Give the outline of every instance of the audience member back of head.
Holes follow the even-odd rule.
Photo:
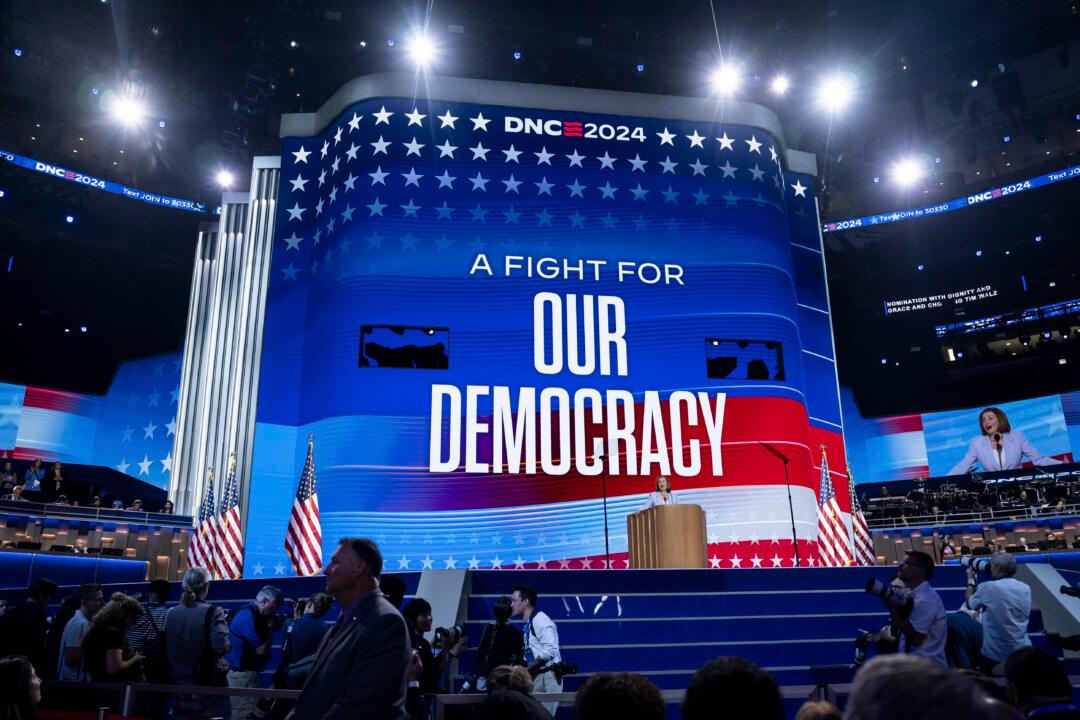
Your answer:
[[[1010,716],[1002,704],[994,702],[968,676],[923,657],[904,654],[877,656],[858,672],[845,712],[846,720],[1003,720]]]
[[[651,682],[639,674],[625,673],[599,673],[592,676],[577,692],[574,703],[575,720],[605,720],[612,717],[621,720],[664,720],[664,701],[658,688]]]
[[[752,662],[740,657],[721,657],[707,663],[695,673],[687,689],[682,706],[682,716],[684,720],[713,720],[719,717],[729,720],[784,720],[785,716],[780,692],[776,683],[768,673]]]
[[[1026,714],[1034,709],[1053,705],[1066,705],[1072,702],[1073,691],[1064,664],[1043,650],[1031,646],[1014,651],[1005,662],[1005,674],[1007,681],[1007,691],[1010,701]],[[1079,717],[1075,712],[1068,717]]]

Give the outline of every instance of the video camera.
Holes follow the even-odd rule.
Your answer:
[[[455,625],[448,628],[444,627],[436,627],[434,631],[434,641],[432,644],[432,649],[443,649],[448,650],[456,645],[459,641],[465,637],[465,632],[463,628]]]
[[[1080,588],[1076,588],[1069,585],[1061,585],[1059,592],[1060,594],[1076,598],[1080,598]]]
[[[568,661],[560,661],[555,663],[549,663],[533,670],[529,670],[530,675],[534,678],[543,673],[551,671],[559,682],[566,675],[579,673],[579,665]]]

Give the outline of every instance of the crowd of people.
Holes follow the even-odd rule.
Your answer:
[[[32,501],[64,506],[120,510],[135,512],[155,512],[162,514],[173,514],[174,506],[172,500],[166,500],[156,512],[151,507],[146,507],[142,499],[134,498],[129,501],[121,498],[113,498],[110,502],[101,495],[79,496],[82,489],[77,483],[67,483],[63,476],[62,462],[56,461],[46,472],[43,459],[35,459],[21,476],[15,469],[11,461],[5,461],[0,472],[0,500],[19,502]]]
[[[44,695],[50,707],[77,711],[118,705],[119,695],[97,684],[142,681],[192,687],[172,696],[140,694],[139,717],[315,720],[358,717],[391,720],[420,720],[431,717],[433,694],[454,691],[447,661],[470,650],[461,628],[436,628],[434,644],[424,637],[433,628],[433,604],[419,596],[403,606],[405,586],[400,576],[382,575],[383,561],[377,544],[364,538],[342,539],[326,570],[326,591],[292,603],[275,586],[265,585],[250,603],[232,613],[208,601],[212,582],[208,570],[192,566],[182,577],[180,603],[170,606],[170,583],[151,581],[145,599],[115,592],[106,602],[100,585],[87,582],[63,600],[50,624],[46,613],[59,589],[50,579],[34,580],[23,603],[0,614],[0,719],[29,720]],[[1031,601],[1030,587],[1015,578],[1016,560],[1003,552],[992,557],[989,578],[980,583],[973,567],[963,609],[949,614],[931,583],[935,565],[926,553],[910,552],[889,590],[879,593],[890,613],[890,624],[878,635],[879,655],[860,667],[844,711],[825,701],[806,702],[796,720],[937,720],[1038,718],[1044,720],[1080,718],[1063,662],[1030,644],[1026,630]],[[534,694],[562,692],[562,675],[576,671],[562,660],[557,627],[533,588],[520,585],[494,603],[494,621],[485,628],[477,650],[477,675],[465,688],[485,695],[466,711],[483,720],[546,720],[554,717],[558,703]],[[681,716],[687,720],[722,718],[781,720],[786,714],[779,685],[764,669],[741,657],[720,657],[705,664],[693,676],[681,700]],[[664,695],[649,679],[635,673],[598,673],[591,676],[569,701],[578,720],[659,720],[665,717]],[[271,659],[274,633],[282,628],[285,637],[271,687],[301,691],[296,699],[267,699],[261,678]],[[204,688],[234,688],[244,692],[207,694]],[[325,619],[336,601],[340,612],[332,624]],[[64,685],[42,687],[41,678],[65,681]],[[513,616],[523,620],[522,630],[509,624]],[[79,693],[78,682],[95,683]]]

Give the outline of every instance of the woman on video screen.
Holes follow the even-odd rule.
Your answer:
[[[980,435],[972,439],[962,460],[950,470],[949,475],[966,474],[977,462],[987,472],[1021,468],[1023,455],[1035,465],[1053,465],[1061,462],[1036,450],[1021,431],[1012,431],[1007,415],[998,407],[991,407],[982,411],[979,416]]]

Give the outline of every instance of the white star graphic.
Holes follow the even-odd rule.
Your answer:
[[[634,200],[637,201],[638,200],[645,201],[645,196],[650,191],[641,187],[639,182],[636,188],[631,188],[630,190],[634,195]]]
[[[454,157],[454,152],[457,148],[457,146],[452,146],[447,139],[443,145],[436,145],[435,147],[440,150],[440,158],[448,156],[453,159]]]
[[[512,173],[509,179],[501,181],[506,187],[505,193],[513,192],[515,193],[519,193],[518,186],[523,182],[516,180]]]
[[[724,166],[717,166],[723,173],[723,178],[735,178],[734,174],[737,168],[733,166],[726,160]]]
[[[733,151],[733,145],[734,139],[727,136],[725,130],[721,137],[716,138],[721,146],[721,150],[727,149]]]
[[[149,469],[152,462],[148,457],[148,456],[144,454],[144,461],[136,463],[140,466],[139,476],[146,474],[145,475],[149,476]]]
[[[751,559],[752,565],[754,567],[761,567],[761,562],[762,564],[763,559],[759,557],[755,554]]]
[[[476,146],[469,149],[473,152],[473,160],[480,159],[486,161],[486,154],[491,151],[486,148],[485,149],[479,141]]]
[[[709,558],[710,568],[721,568],[721,558],[720,558],[714,556]]]
[[[770,146],[769,149],[771,157],[771,160],[776,161],[778,161],[778,155],[776,151],[774,146]]]
[[[285,571],[285,567],[283,563],[277,563],[272,567],[274,567],[275,575],[284,575]]]
[[[668,173],[675,174],[674,169],[678,164],[674,162],[670,161],[670,157],[666,156],[665,160],[659,163],[663,168],[662,174]]]
[[[619,188],[611,187],[610,182],[606,182],[605,186],[597,188],[602,192],[602,199],[614,199],[614,193]]]
[[[374,173],[369,173],[369,175],[372,179],[371,185],[378,183],[385,186],[385,178],[390,174],[381,170],[381,164]]]
[[[537,569],[543,570],[547,570],[547,561],[542,555],[537,561]]]
[[[645,172],[644,167],[648,161],[640,159],[640,155],[636,153],[634,159],[628,159],[628,162],[633,166],[631,171],[638,171]]]
[[[357,152],[360,148],[353,143],[350,143],[350,148],[346,151],[346,155],[349,160],[355,160],[357,157]],[[337,160],[334,161],[337,162]]]
[[[435,177],[439,182],[439,188],[447,187],[453,189],[452,182],[458,178],[450,176],[446,169],[443,174]]]
[[[579,184],[577,179],[575,178],[573,185],[566,185],[571,191],[570,197],[583,197],[582,191],[588,187]]]
[[[171,449],[166,458],[159,461],[163,465],[161,472],[163,474],[167,472],[171,473],[172,467],[172,462]]]
[[[433,569],[433,560],[429,556],[425,556],[421,561],[422,569]]]
[[[546,151],[546,145],[538,152],[532,153],[538,157],[537,165],[544,164],[551,165],[550,160],[555,154]]]
[[[675,134],[669,132],[667,128],[665,127],[662,133],[656,133],[660,139],[660,145],[668,144],[673,146],[673,139],[675,138]]]
[[[741,567],[743,560],[737,555],[733,555],[729,561],[733,568],[737,568]]]
[[[513,162],[520,164],[518,158],[522,152],[516,150],[512,143],[509,148],[501,151],[506,156],[505,163]]]
[[[124,430],[122,432],[122,443],[131,441],[134,429],[129,426]]]
[[[321,157],[325,158],[328,152],[329,148],[329,141],[325,141],[320,151]]]
[[[366,206],[370,211],[369,217],[376,215],[382,216],[382,211],[387,205],[381,203],[377,196],[374,203]]]
[[[487,124],[492,121],[483,117],[482,113],[478,113],[477,117],[470,118],[474,125],[473,129],[474,131],[479,130],[487,131]]]
[[[795,192],[796,197],[806,197],[805,194],[807,187],[801,185],[801,183],[798,179],[795,184],[791,185]]]
[[[382,135],[380,135],[378,140],[369,144],[374,148],[373,155],[381,153],[384,154],[388,154],[387,149],[391,142],[384,140]]]
[[[175,416],[166,426],[167,430],[167,437],[174,435],[177,425]]]
[[[474,554],[469,560],[469,569],[474,570],[479,569],[479,565],[480,561],[479,561]]]
[[[348,191],[354,189],[354,185],[357,178],[350,172],[347,178],[343,183],[347,190]]]
[[[409,173],[400,173],[406,179],[405,183],[405,187],[407,187],[411,184],[419,188],[418,179],[424,176],[421,174],[417,174],[414,168],[410,168]]]
[[[580,168],[582,167],[582,160],[586,157],[578,154],[576,147],[571,155],[566,155],[570,162],[569,168],[576,166]]]
[[[524,569],[524,561],[520,555],[514,560],[514,569]]]
[[[351,132],[358,129],[361,118],[359,115],[354,112],[352,119],[348,123],[349,128]]]
[[[148,406],[158,406],[160,395],[162,395],[155,390],[148,397]]]
[[[501,569],[502,560],[497,554],[491,561],[491,569]]]
[[[292,152],[295,158],[294,163],[295,164],[300,162],[307,163],[307,158],[311,153],[310,151],[306,151],[301,144],[300,150]]]
[[[775,555],[771,560],[773,567],[782,567],[782,559],[779,555]]]
[[[762,143],[756,140],[756,136],[752,135],[750,139],[743,141],[748,144],[749,152],[755,152],[760,154],[760,150]]]
[[[483,178],[482,174],[478,172],[476,177],[468,179],[473,183],[472,191],[478,189],[486,192],[486,183],[490,180]]]
[[[409,567],[410,561],[407,557],[403,555],[398,561],[399,569],[408,569]]]
[[[540,182],[534,183],[538,188],[538,195],[544,194],[551,195],[551,188],[554,187],[554,184],[547,181],[545,175]]]
[[[285,280],[293,280],[295,281],[299,268],[296,268],[291,262],[286,268],[282,268],[281,271],[283,272]]]
[[[694,163],[689,166],[693,169],[693,176],[700,175],[704,176],[705,170],[708,166],[701,163],[699,159],[695,159]]]
[[[425,145],[417,142],[415,137],[408,143],[402,143],[408,150],[405,156],[416,154],[414,155],[420,156],[420,149],[426,146]]]
[[[614,169],[613,164],[617,158],[612,158],[606,150],[604,156],[595,158],[601,162],[601,169]]]
[[[153,424],[152,420],[150,420],[148,425],[142,428],[144,432],[144,439],[154,439],[154,434],[158,426]]]
[[[255,563],[253,566],[253,574],[257,576],[261,576],[263,574],[265,566],[259,563]]]
[[[123,458],[120,464],[114,466],[122,473],[127,475],[127,470],[130,464],[126,462],[126,458]]]
[[[293,208],[287,208],[287,212],[290,214],[289,220],[302,220],[302,214],[307,208],[301,208],[298,203],[295,203]]]
[[[395,113],[386,111],[385,106],[382,106],[379,112],[371,114],[376,118],[375,125],[382,123],[389,125],[389,117]]]
[[[422,121],[427,115],[419,113],[418,109],[414,107],[413,113],[405,113],[405,115],[409,120],[407,126],[416,125],[423,128]]]
[[[335,146],[339,144],[341,140],[343,129],[342,127],[338,127],[336,132],[334,136]]]
[[[456,569],[457,562],[451,554],[445,562],[444,560],[446,570],[447,569]]]
[[[298,174],[297,177],[289,181],[292,186],[292,191],[298,191],[305,192],[305,186],[308,181]]]
[[[695,128],[692,135],[685,135],[690,140],[691,144],[691,148],[696,147],[703,148],[702,142],[706,137],[698,135]]]
[[[456,129],[455,123],[458,117],[452,116],[449,110],[447,110],[444,115],[436,117],[441,121],[440,129],[448,127]]]
[[[753,181],[763,181],[764,171],[760,169],[756,162],[753,168],[748,168],[748,170],[753,176]]]
[[[180,391],[178,384],[174,389],[170,391],[171,399],[171,403],[177,403]]]

